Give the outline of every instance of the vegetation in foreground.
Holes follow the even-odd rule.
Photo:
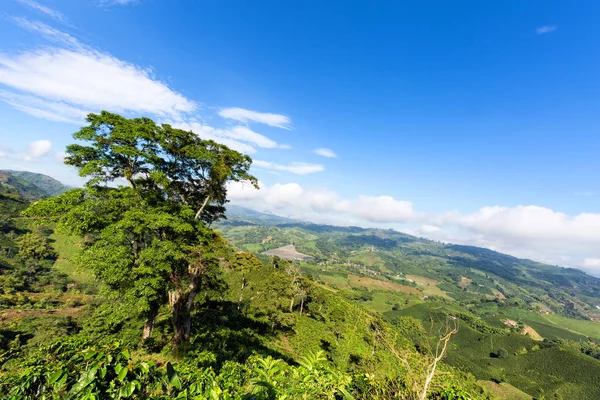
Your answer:
[[[199,140],[195,135],[144,119],[128,120],[113,114],[90,115],[90,125],[74,135],[86,144],[70,146],[67,161],[90,180],[84,188],[70,190],[38,174],[0,171],[0,393],[6,398],[231,398],[270,399],[281,398],[404,398],[408,399],[561,398],[595,399],[600,397],[600,325],[598,321],[598,279],[576,271],[521,260],[483,249],[438,243],[392,231],[308,224],[234,207],[228,208],[228,219],[223,221],[227,180],[255,180],[248,173],[251,159],[213,142]],[[263,253],[292,243],[309,258],[303,262],[266,257]],[[113,185],[116,179],[128,180],[126,188]]]
[[[228,180],[256,181],[247,171],[252,160],[228,148],[166,125],[157,125],[148,119],[127,119],[106,112],[88,117],[89,124],[73,136],[84,143],[68,146],[66,163],[76,167],[89,182],[83,187],[32,204],[7,186],[2,185],[1,267],[2,293],[0,332],[0,394],[12,399],[55,398],[239,398],[262,399],[291,398],[415,398],[460,399],[489,397],[472,375],[465,374],[442,363],[445,351],[457,331],[456,320],[440,319],[438,329],[426,330],[416,318],[405,318],[394,324],[303,274],[297,263],[280,260],[264,263],[251,254],[237,251],[208,226],[223,216]],[[127,180],[128,186],[113,186],[114,180]]]

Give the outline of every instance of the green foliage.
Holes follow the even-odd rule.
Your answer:
[[[429,322],[452,316],[461,324],[432,380],[429,399],[469,399],[488,398],[475,379],[510,383],[532,395],[591,399],[600,397],[597,325],[588,320],[599,281],[573,270],[563,270],[473,247],[447,245],[387,230],[309,224],[247,211],[217,226],[224,236],[206,226],[223,216],[227,181],[256,181],[248,173],[251,159],[223,146],[145,118],[131,120],[106,112],[89,116],[88,125],[74,135],[81,142],[68,148],[67,162],[89,179],[87,185],[32,204],[22,215],[29,219],[12,218],[27,203],[12,185],[0,186],[0,211],[9,210],[0,220],[0,397],[19,399],[37,398],[342,399],[414,398],[431,364],[430,340],[436,333]],[[315,256],[314,261],[299,263],[259,254],[292,242],[303,252]],[[520,333],[527,324],[551,340],[536,342]],[[504,318],[520,322],[516,329],[505,328]],[[129,186],[114,187],[115,179],[125,179]],[[174,336],[178,351],[173,355],[170,342]],[[222,237],[229,238],[238,251],[234,251]],[[53,246],[61,253],[54,264]]]
[[[46,238],[36,233],[26,233],[18,238],[16,242],[17,242],[19,249],[19,253],[23,259],[28,259],[41,260],[55,258],[56,254],[54,250]]]
[[[503,348],[499,348],[496,352],[495,356],[501,359],[504,359],[508,357],[509,356],[509,352],[505,349]]]
[[[201,140],[197,135],[164,125],[157,125],[148,118],[127,119],[104,111],[100,115],[90,114],[87,119],[90,124],[73,135],[88,145],[68,145],[65,163],[78,168],[80,176],[90,178],[84,189],[76,189],[51,199],[33,204],[23,215],[55,221],[63,231],[85,237],[88,241],[77,262],[91,269],[96,277],[117,295],[137,307],[147,317],[143,335],[147,339],[152,331],[157,313],[161,305],[168,303],[172,311],[175,348],[190,339],[191,313],[198,290],[213,286],[220,260],[228,250],[226,243],[202,222],[211,223],[222,216],[226,199],[226,183],[232,181],[248,181],[256,186],[256,179],[248,174],[251,158],[214,142]],[[131,187],[111,187],[106,184],[117,179],[125,179]]]
[[[168,361],[164,367],[157,366],[153,361],[136,359],[129,350],[116,344],[90,346],[84,342],[74,341],[65,341],[47,347],[27,361],[22,371],[8,376],[0,384],[0,393],[11,399],[20,400],[43,398],[50,399],[76,398],[83,399],[115,399],[120,398],[151,399],[233,399],[241,397],[251,399],[313,398],[318,399],[352,398],[349,389],[352,380],[350,376],[330,369],[324,363],[325,359],[322,353],[311,354],[301,360],[299,366],[295,367],[269,357],[251,357],[245,365],[230,363],[218,374],[210,369],[195,370],[185,365],[175,366]]]

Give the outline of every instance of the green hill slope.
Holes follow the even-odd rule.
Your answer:
[[[65,192],[71,188],[49,176],[42,174],[25,171],[3,170],[0,173],[0,183],[8,187],[12,187],[13,190],[19,193],[25,198],[29,200],[35,200],[54,196]]]
[[[600,311],[595,307],[600,305],[600,279],[571,268],[563,268],[517,258],[482,248],[441,243],[391,230],[369,229],[354,227],[339,227],[299,222],[268,223],[262,218],[250,219],[251,214],[245,210],[242,218],[238,217],[239,212],[237,207],[229,213],[228,221],[216,227],[237,246],[248,251],[259,253],[293,243],[299,252],[315,257],[317,263],[349,263],[373,270],[390,279],[405,279],[406,275],[420,276],[439,282],[436,286],[454,300],[507,298],[518,299],[536,310],[540,307],[552,313],[574,318],[600,321]]]
[[[290,221],[269,224],[249,218],[248,211],[241,220],[232,209],[228,222],[219,224],[216,228],[238,248],[254,252],[261,257],[265,251],[293,242],[298,251],[313,256],[316,260],[299,263],[303,271],[323,287],[378,313],[393,325],[408,317],[417,319],[427,327],[431,318],[442,319],[444,315],[454,315],[460,319],[460,330],[450,347],[447,363],[460,370],[473,374],[497,395],[509,399],[517,392],[521,396],[594,399],[599,397],[600,355],[600,315],[596,306],[600,304],[600,280],[575,269],[557,267],[518,258],[481,248],[440,243],[390,230],[332,226]],[[412,336],[418,349],[425,339]],[[499,348],[506,352],[506,357],[497,357]]]

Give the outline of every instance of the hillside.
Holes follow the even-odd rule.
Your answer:
[[[451,399],[574,398],[591,400],[600,397],[600,327],[598,312],[600,280],[578,271],[524,260],[481,248],[441,243],[390,230],[340,227],[307,223],[236,207],[229,208],[228,219],[213,224],[223,237],[196,220],[185,206],[182,214],[138,206],[139,198],[132,187],[80,189],[32,203],[20,193],[34,196],[37,186],[5,172],[1,195],[0,272],[0,393],[26,399],[39,397],[42,392],[64,397],[65,393],[140,398],[293,398],[417,399],[441,343],[449,343],[431,380],[427,399]],[[184,347],[173,346],[177,326],[170,300],[180,280],[171,281],[173,274],[196,270],[169,259],[183,247],[202,251],[202,292],[189,304],[189,335]],[[165,279],[162,304],[153,309],[152,329],[146,338],[148,309],[139,298],[151,294],[159,279]],[[164,242],[165,230],[152,241],[146,239],[167,225],[178,235],[195,230],[204,243],[197,247],[198,236],[189,236],[191,243]],[[123,266],[124,252],[136,237],[138,241],[129,254],[141,254],[138,262]]]
[[[302,270],[320,284],[380,314],[391,324],[402,323],[404,317],[416,318],[426,327],[432,317],[437,320],[451,314],[461,319],[461,327],[449,352],[447,362],[458,369],[472,374],[500,398],[510,398],[516,393],[537,397],[553,394],[567,398],[597,399],[600,371],[600,316],[596,306],[600,304],[600,280],[575,269],[558,267],[521,259],[482,248],[441,243],[389,230],[339,227],[284,220],[269,224],[262,219],[252,219],[249,212],[229,209],[228,220],[219,223],[216,228],[238,248],[256,253],[260,258],[266,252],[292,242],[298,251],[315,257],[314,261],[300,263]],[[584,375],[578,370],[578,365],[586,365]],[[422,339],[415,339],[415,344],[419,347]]]
[[[36,200],[49,197],[49,195],[42,189],[27,180],[20,178],[7,171],[0,171],[0,190],[6,195],[11,195],[21,197],[28,200]]]
[[[145,320],[125,299],[106,298],[101,284],[94,279],[90,270],[76,265],[82,246],[81,238],[55,231],[54,225],[18,219],[8,220],[1,230],[0,280],[0,395],[21,393],[22,398],[36,398],[44,379],[60,379],[52,387],[58,397],[68,389],[72,393],[115,393],[105,398],[113,398],[143,385],[168,394],[147,396],[141,393],[131,398],[209,398],[240,398],[275,399],[275,395],[263,394],[261,379],[267,374],[275,392],[293,399],[307,398],[388,399],[387,393],[410,393],[403,388],[404,379],[422,379],[425,358],[408,338],[398,335],[397,328],[365,307],[328,288],[298,275],[293,262],[281,261],[275,266],[254,261],[242,253],[234,253],[214,278],[217,286],[198,300],[193,322],[191,343],[184,355],[174,356],[169,352],[171,332],[167,309],[162,310],[157,319],[156,333],[151,341],[141,343],[139,335]],[[473,377],[445,365],[439,365],[441,373],[434,378],[433,395],[438,399],[447,399],[453,393],[476,399],[491,398]],[[166,369],[176,371],[178,383],[161,383],[164,360],[170,358],[175,367],[168,363]],[[102,378],[114,380],[106,388],[95,372],[109,365],[111,369]],[[23,237],[35,238],[37,252],[28,253]],[[408,374],[402,360],[409,360],[416,372]],[[110,371],[120,371],[121,365],[127,365],[126,375],[111,375]],[[416,320],[407,322],[409,329],[415,329]],[[3,216],[18,217],[18,209]],[[246,259],[254,263],[252,269],[244,265]],[[199,382],[213,382],[208,386],[197,386]],[[301,296],[295,290],[296,284],[303,291]],[[87,384],[81,388],[82,379],[88,379]],[[201,397],[186,397],[192,393]]]
[[[24,171],[4,170],[0,170],[0,188],[4,193],[13,194],[18,194],[28,200],[37,200],[54,196],[69,190],[69,187],[54,179],[46,175]]]
[[[600,279],[586,274],[576,269],[553,266],[514,257],[483,248],[442,243],[412,236],[392,230],[366,229],[355,227],[340,227],[307,223],[285,219],[278,221],[268,215],[274,222],[268,223],[266,218],[249,219],[250,211],[231,208],[228,215],[228,220],[220,223],[217,228],[236,245],[245,250],[260,253],[293,243],[298,251],[314,257],[318,265],[350,265],[354,268],[371,270],[390,280],[395,280],[404,283],[410,282],[409,274],[435,280],[438,292],[457,300],[507,298],[518,299],[534,308],[540,308],[556,314],[581,319],[600,320],[600,310],[595,306],[600,306]],[[426,287],[422,287],[424,294],[428,295]]]
[[[43,194],[34,191],[37,186],[5,172],[6,194],[0,201],[9,205],[1,218],[0,247],[0,397],[17,399],[112,398],[153,399],[382,399],[492,399],[492,395],[469,374],[441,362],[447,353],[421,346],[410,338],[427,330],[415,317],[392,322],[349,294],[320,282],[297,261],[239,251],[212,227],[225,210],[227,181],[258,182],[249,172],[251,158],[186,130],[156,124],[149,118],[129,119],[105,112],[89,116],[90,125],[73,135],[85,145],[68,146],[72,163],[88,181],[86,185],[52,197],[28,201]],[[439,323],[439,333],[432,339],[445,346],[457,332],[457,320],[447,317]],[[131,185],[116,186],[105,184],[115,179],[128,179]],[[265,216],[262,221],[281,222],[277,217]],[[15,200],[23,207],[12,207]]]

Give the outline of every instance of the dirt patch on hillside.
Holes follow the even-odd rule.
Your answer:
[[[472,284],[472,279],[467,278],[465,277],[461,277],[461,281],[458,284],[459,286],[463,288],[468,287]]]
[[[544,340],[542,336],[530,326],[526,326],[522,329],[521,334],[528,336],[532,339],[538,341],[542,341]]]
[[[374,289],[382,289],[402,292],[412,294],[420,294],[420,291],[415,288],[397,283],[393,282],[384,281],[366,277],[361,277],[354,275],[348,275],[351,286],[360,286],[369,288]]]
[[[406,275],[406,279],[414,282],[421,285],[432,286],[436,286],[439,282],[435,280],[426,277],[415,275]]]
[[[285,260],[306,260],[313,259],[313,257],[299,252],[296,249],[294,245],[289,245],[270,250],[263,253],[268,256],[277,256]]]
[[[19,319],[30,316],[69,316],[73,317],[76,316],[84,310],[86,306],[79,306],[81,307],[64,308],[48,310],[17,310],[13,309],[7,310],[3,310],[0,314],[0,323],[13,321]]]

